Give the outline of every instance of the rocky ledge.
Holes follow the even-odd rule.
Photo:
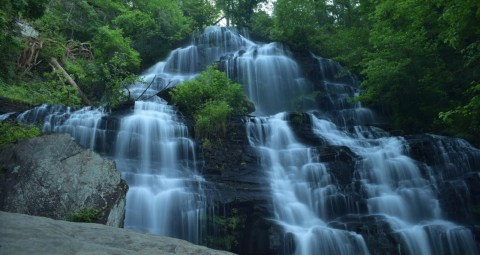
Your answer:
[[[72,214],[87,210],[92,210],[96,212],[95,222],[117,227],[123,227],[125,212],[126,193],[128,189],[127,184],[122,180],[119,172],[116,168],[114,161],[106,159],[93,151],[82,148],[67,134],[54,134],[21,141],[14,144],[8,144],[0,147],[0,210],[59,219],[68,219]]]
[[[46,254],[50,255],[55,254],[96,254],[100,255],[115,254],[157,254],[168,255],[172,254],[219,255],[227,255],[232,253],[214,250],[204,247],[195,245],[185,241],[171,238],[133,232],[121,229],[98,224],[86,223],[78,223],[68,222],[46,218],[13,213],[0,212],[0,254],[8,254],[12,255],[23,254],[35,254],[39,255]]]

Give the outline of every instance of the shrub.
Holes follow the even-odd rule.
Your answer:
[[[202,137],[207,138],[212,135],[217,134],[226,134],[226,121],[228,117],[232,111],[232,109],[227,102],[221,100],[219,101],[210,101],[204,104],[202,108],[194,114],[195,120],[195,129],[197,137]]]
[[[0,122],[0,145],[2,144],[11,143],[16,141],[20,139],[26,139],[36,137],[40,135],[41,131],[39,127],[33,126],[25,126],[17,122]]]
[[[210,66],[195,79],[187,81],[173,89],[170,93],[173,101],[181,111],[188,115],[192,115],[195,119],[196,134],[198,138],[203,138],[225,134],[227,118],[232,114],[239,115],[245,114],[254,107],[244,93],[241,85],[228,79],[224,73],[218,70],[214,66]]]
[[[0,82],[0,96],[32,105],[36,105],[44,103],[53,104],[64,104],[72,106],[79,106],[81,101],[76,92],[76,88],[66,85],[64,85],[57,81],[54,80],[49,82],[37,81],[28,83],[24,82],[17,85],[11,85]]]

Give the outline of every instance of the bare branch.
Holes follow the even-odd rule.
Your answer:
[[[135,99],[135,101],[139,100],[150,87],[154,82],[156,78],[156,75],[155,75],[150,83],[147,87],[142,93],[142,94]]]

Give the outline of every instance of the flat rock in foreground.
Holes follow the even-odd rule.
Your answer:
[[[118,255],[127,254],[157,254],[168,255],[172,254],[199,255],[227,255],[232,253],[214,250],[204,247],[192,244],[186,241],[171,238],[138,233],[122,229],[98,224],[88,223],[77,223],[55,220],[47,218],[14,213],[9,213],[0,211],[0,254],[18,255],[23,254],[35,254],[39,255],[46,254],[74,254],[78,255],[85,254],[92,254],[101,255],[114,254]]]

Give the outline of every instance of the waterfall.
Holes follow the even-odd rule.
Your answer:
[[[278,113],[288,109],[287,101],[309,92],[297,66],[287,53],[272,44],[257,47],[230,61],[229,73],[233,71],[246,88],[246,92],[255,104],[258,115],[276,114],[272,116],[252,118],[247,125],[250,144],[257,149],[262,167],[269,174],[270,178],[275,220],[284,227],[285,232],[293,235],[295,243],[293,254],[370,254],[363,237],[353,231],[336,229],[329,226],[341,225],[342,215],[335,215],[336,208],[342,208],[345,220],[357,214],[359,218],[364,214],[375,216],[377,221],[385,221],[398,240],[398,253],[417,254],[476,254],[478,250],[470,230],[443,219],[443,214],[431,182],[423,177],[414,160],[406,155],[408,144],[400,137],[392,137],[380,129],[364,126],[376,123],[376,117],[372,111],[351,100],[359,92],[354,88],[358,83],[353,75],[343,73],[338,63],[313,55],[318,64],[318,78],[316,82],[322,91],[321,112],[309,114],[313,133],[329,145],[346,147],[359,157],[354,170],[355,174],[352,183],[359,185],[366,208],[365,212],[352,205],[351,201],[357,200],[351,193],[339,188],[332,177],[327,166],[321,162],[314,150],[298,142],[286,120],[285,113]],[[442,157],[445,165],[451,164],[449,159]]]
[[[297,142],[292,132],[284,119],[284,114],[281,113],[270,117],[258,117],[253,119],[248,123],[247,127],[250,144],[259,150],[262,166],[269,174],[276,221],[283,226],[286,232],[293,234],[296,244],[295,254],[370,254],[362,237],[356,233],[330,228],[322,218],[326,215],[323,210],[326,205],[326,197],[338,193],[325,166],[320,162],[311,149]]]
[[[312,66],[310,71],[304,70],[306,63],[296,61],[295,55],[279,43],[255,43],[232,28],[208,27],[203,32],[194,34],[191,45],[173,50],[167,58],[148,69],[141,76],[143,81],[129,86],[126,90],[136,101],[131,111],[113,114],[101,109],[88,108],[77,109],[55,105],[43,105],[19,115],[18,120],[27,123],[42,123],[44,132],[63,132],[71,134],[81,145],[113,158],[130,188],[127,195],[126,228],[185,239],[197,243],[204,243],[208,230],[206,225],[211,198],[205,188],[208,183],[199,173],[195,145],[175,108],[156,95],[163,90],[195,77],[210,64],[215,63],[232,79],[242,84],[247,95],[255,105],[255,112],[246,119],[246,131],[249,144],[259,159],[259,171],[264,171],[270,185],[268,193],[273,205],[271,220],[280,226],[284,235],[282,254],[429,254],[433,255],[462,254],[478,254],[477,243],[470,229],[459,224],[470,224],[476,216],[461,211],[448,216],[444,205],[464,207],[472,211],[475,205],[469,202],[469,191],[472,187],[467,178],[479,180],[480,151],[462,140],[431,135],[424,135],[432,142],[415,144],[406,137],[393,136],[374,125],[381,123],[380,117],[352,99],[360,93],[356,77],[331,60],[316,56],[310,56]],[[445,202],[439,194],[446,191],[439,186],[448,183],[455,204]],[[302,111],[300,127],[303,131],[296,130],[291,111]],[[415,151],[428,150],[425,156],[415,156]],[[300,137],[299,132],[308,132],[307,136]]]
[[[357,166],[358,180],[362,185],[367,197],[368,214],[384,215],[393,230],[400,236],[401,242],[408,254],[476,254],[476,246],[472,236],[470,230],[442,219],[442,212],[437,199],[429,181],[423,178],[418,168],[412,159],[405,155],[406,144],[400,137],[365,138],[377,136],[373,131],[357,128],[357,132],[352,134],[339,130],[336,125],[327,120],[317,118],[314,114],[311,114],[314,132],[318,135],[327,140],[330,144],[346,146],[362,158]]]
[[[206,205],[206,199],[201,185],[204,180],[196,171],[194,142],[188,138],[187,127],[176,118],[176,113],[172,107],[160,102],[152,102],[136,101],[133,113],[122,118],[116,141],[116,148],[115,157],[118,168],[129,185],[129,191],[127,195],[127,201],[125,227],[130,229],[185,239],[197,243],[201,243],[204,230],[201,220],[205,213]]]
[[[204,224],[207,204],[207,200],[202,187],[205,181],[198,173],[196,169],[196,159],[194,142],[189,138],[186,126],[180,121],[175,110],[164,101],[158,98],[151,101],[137,101],[131,114],[119,116],[111,116],[101,109],[96,109],[89,107],[78,109],[55,105],[43,105],[28,111],[18,116],[18,120],[27,123],[39,122],[43,123],[43,132],[58,132],[71,134],[77,142],[86,147],[102,153],[115,160],[117,167],[130,187],[127,196],[125,227],[129,229],[180,238],[196,243],[202,243],[206,229]]]

